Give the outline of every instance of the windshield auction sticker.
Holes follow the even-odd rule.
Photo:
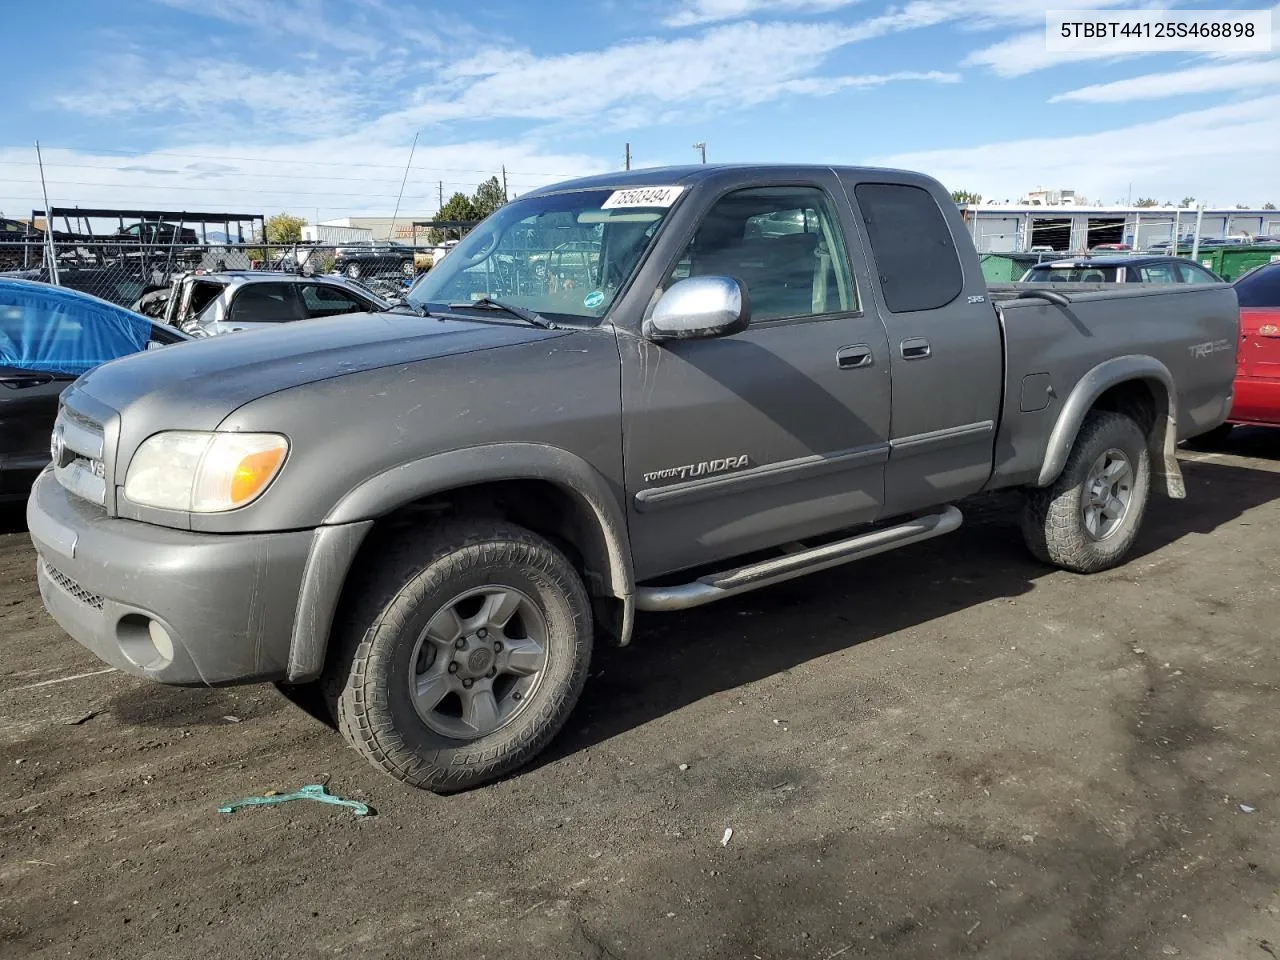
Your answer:
[[[1089,52],[1104,56],[1143,52],[1190,51],[1207,52],[1268,52],[1273,49],[1272,10],[1156,10],[1114,10],[1051,10],[1046,12],[1046,47],[1049,52]]]
[[[602,205],[600,209],[645,208],[666,208],[671,206],[684,190],[684,186],[651,186],[614,191]]]

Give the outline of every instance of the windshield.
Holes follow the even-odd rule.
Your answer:
[[[596,320],[604,315],[635,269],[679,192],[677,187],[650,191],[589,190],[516,200],[500,208],[465,237],[407,294],[410,305],[440,312],[450,304],[468,304],[487,298],[534,311],[551,319]],[[665,202],[665,206],[634,206],[648,202]]]
[[[1042,266],[1034,267],[1028,272],[1024,282],[1066,282],[1111,283],[1117,281],[1117,267],[1095,265],[1089,266],[1055,267]]]

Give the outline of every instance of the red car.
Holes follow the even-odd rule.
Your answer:
[[[1232,409],[1227,424],[1262,424],[1280,426],[1280,261],[1258,267],[1237,279],[1234,284],[1241,309],[1240,340]],[[1224,424],[1223,434],[1230,427]]]

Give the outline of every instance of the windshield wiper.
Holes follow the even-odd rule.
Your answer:
[[[415,306],[407,302],[401,302],[387,308],[382,312],[389,312],[406,313],[421,317],[431,317],[425,305],[419,306]]]
[[[449,309],[477,308],[503,311],[532,325],[545,329],[556,329],[556,325],[532,310],[498,301],[488,297],[483,297],[473,301],[462,303],[448,303]]]

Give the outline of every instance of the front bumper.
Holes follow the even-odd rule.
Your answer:
[[[28,528],[36,549],[39,586],[45,607],[64,630],[106,663],[132,674],[165,683],[182,685],[221,684],[285,678],[297,600],[313,538],[313,531],[224,535],[196,533],[103,516],[101,509],[69,495],[48,470],[35,481],[27,507]]]

